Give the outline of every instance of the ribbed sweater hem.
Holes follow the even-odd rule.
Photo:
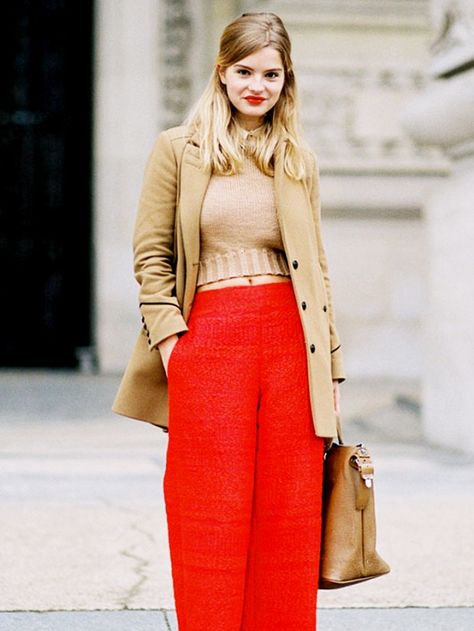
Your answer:
[[[200,261],[197,286],[226,278],[266,274],[271,274],[290,275],[289,269],[285,252],[280,250],[261,248],[239,248],[230,250],[223,254],[218,254],[211,257],[206,257]]]

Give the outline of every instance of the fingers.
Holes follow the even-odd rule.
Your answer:
[[[168,371],[169,361],[174,347],[172,347],[171,350],[167,350],[165,354],[163,356],[162,354],[162,359],[166,375],[168,378]]]

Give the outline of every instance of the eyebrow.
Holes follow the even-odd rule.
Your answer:
[[[279,67],[275,68],[270,68],[265,70],[264,72],[279,71],[283,71],[283,69],[282,67]],[[240,64],[235,64],[235,66],[249,70],[254,70],[254,68]]]

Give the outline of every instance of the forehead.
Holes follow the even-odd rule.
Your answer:
[[[283,69],[283,65],[280,53],[272,47],[265,47],[237,61],[232,65],[243,65],[255,69],[274,69],[279,68]]]

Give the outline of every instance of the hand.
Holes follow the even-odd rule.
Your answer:
[[[333,390],[334,408],[337,414],[340,414],[340,393],[339,384],[338,380],[333,380]]]
[[[179,339],[179,337],[175,334],[174,334],[162,340],[158,345],[158,348],[160,353],[165,370],[166,376],[168,376],[168,368],[169,360],[175,346]]]

